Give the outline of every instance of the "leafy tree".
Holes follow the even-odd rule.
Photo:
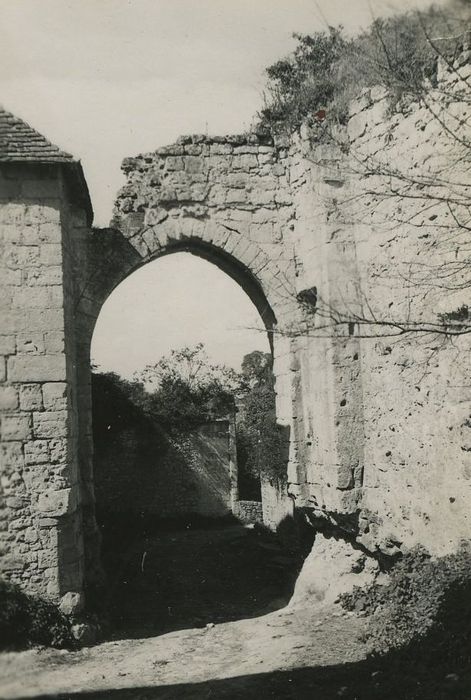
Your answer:
[[[170,354],[161,358],[156,364],[147,366],[142,372],[135,374],[133,381],[126,381],[114,373],[94,374],[94,399],[95,431],[117,429],[129,421],[136,421],[143,425],[143,419],[149,419],[160,426],[170,435],[189,431],[205,421],[233,410],[235,389],[240,386],[240,379],[237,373],[230,368],[210,363],[202,343],[192,348],[187,347],[177,350],[172,350]]]
[[[139,382],[125,380],[114,372],[102,373],[94,372],[92,376],[93,424],[94,439],[98,447],[116,439],[117,435],[132,427],[137,433],[142,454],[149,453],[155,453],[156,447],[163,453],[167,448],[167,440],[166,436],[159,426],[152,420],[150,395],[145,391],[143,385]]]
[[[349,43],[344,36],[342,27],[331,28],[326,32],[317,32],[312,35],[293,34],[298,43],[292,55],[275,63],[266,70],[268,78],[267,92],[265,96],[265,105],[260,114],[260,128],[274,132],[293,131],[299,127],[306,117],[331,104],[336,93],[337,67],[341,58],[347,50]]]
[[[422,226],[421,212],[428,212],[427,236],[433,235],[433,257],[401,261],[388,275],[401,275],[410,300],[422,296],[430,301],[426,316],[411,303],[398,313],[376,306],[368,290],[358,287],[355,304],[346,299],[332,304],[318,292],[304,303],[311,324],[275,330],[291,337],[301,336],[326,337],[353,332],[363,338],[427,335],[440,347],[459,336],[471,333],[471,318],[468,306],[458,292],[469,289],[471,281],[471,247],[469,241],[471,226],[471,205],[466,175],[471,158],[469,131],[470,82],[469,73],[471,6],[468,0],[453,0],[444,7],[399,14],[386,19],[375,18],[368,30],[347,41],[340,28],[297,38],[298,44],[292,54],[268,69],[267,108],[260,113],[260,126],[275,134],[295,132],[303,123],[307,125],[311,142],[327,140],[335,144],[346,155],[342,167],[360,185],[354,195],[349,192],[344,211],[342,197],[332,202],[343,223],[362,224],[367,220],[383,225],[411,227]],[[348,119],[348,108],[352,99],[358,97],[362,89],[379,85],[387,89],[391,111],[407,111],[418,104],[439,136],[435,156],[422,166],[411,158],[387,160],[382,149],[374,153],[350,143],[343,125]],[[451,298],[449,313],[433,313],[434,305],[441,304],[445,294]],[[446,80],[439,81],[439,72],[447,73],[457,83],[452,89]],[[314,147],[310,161],[317,165]]]
[[[286,477],[286,445],[281,431],[276,421],[275,394],[271,355],[257,351],[244,356],[242,364],[242,374],[245,390],[241,401],[237,432],[238,463],[240,472],[247,472],[257,477],[265,478],[275,481],[283,481]]]
[[[142,415],[146,413],[147,396],[142,384],[135,381],[127,381],[114,372],[101,373],[94,371],[92,375],[92,387],[94,430],[95,436],[99,437],[104,433],[118,431],[130,423],[141,420]]]
[[[272,359],[271,354],[256,350],[244,356],[241,366],[241,376],[242,386],[245,386],[247,390],[258,385],[271,383],[273,386],[272,363]]]
[[[135,374],[135,378],[142,383],[150,390],[156,391],[161,388],[164,383],[184,383],[192,391],[213,386],[217,384],[228,390],[237,388],[239,383],[239,377],[235,370],[223,365],[211,363],[202,342],[193,347],[186,347],[176,350],[172,350],[169,355],[164,356],[155,364],[146,366],[141,372]]]

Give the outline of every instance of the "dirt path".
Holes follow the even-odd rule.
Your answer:
[[[286,551],[272,534],[238,526],[220,528],[141,532],[123,550],[121,540],[114,551],[119,555],[109,570],[108,609],[110,624],[107,642],[75,652],[40,650],[5,654],[0,657],[0,696],[8,699],[49,697],[78,698],[252,698],[311,698],[313,689],[320,688],[318,698],[335,697],[342,684],[337,670],[345,664],[361,661],[364,651],[358,640],[362,625],[358,619],[341,613],[340,609],[291,609],[285,606],[292,592],[297,568],[300,564],[299,553]]]
[[[292,610],[288,608],[259,618],[221,624],[209,629],[182,630],[154,638],[109,642],[73,653],[47,650],[5,654],[0,661],[2,697],[10,699],[43,697],[48,695],[69,698],[166,698],[235,698],[239,697],[276,698],[319,698],[336,697],[336,691],[342,692],[342,678],[335,676],[337,665],[362,660],[362,648],[358,641],[361,625],[358,620],[350,616],[340,616],[337,611]],[[315,688],[324,689],[330,694],[312,695]],[[327,673],[330,666],[334,675]]]
[[[344,612],[339,606],[286,605],[295,580],[293,574],[300,562],[299,553],[286,551],[273,536],[238,526],[213,529],[147,532],[117,549],[122,561],[116,561],[108,592],[109,621],[106,642],[74,652],[42,649],[0,655],[0,698],[7,700],[54,698],[58,700],[238,700],[339,700],[471,700],[471,673],[467,669],[434,669],[412,660],[407,666],[391,657],[380,661],[365,658],[365,647],[361,640],[366,620]]]
[[[176,630],[204,626],[208,623],[218,623],[253,617],[284,607],[291,597],[297,573],[302,561],[299,555],[286,550],[271,533],[237,525],[214,528],[188,528],[166,531],[147,531],[138,535],[129,544],[120,564],[108,569],[109,592],[107,598],[107,612],[113,629],[111,638],[142,638]]]

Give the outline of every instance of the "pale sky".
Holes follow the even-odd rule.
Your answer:
[[[189,253],[176,253],[153,261],[138,269],[119,285],[103,306],[95,329],[92,346],[92,356],[102,369],[111,369],[126,377],[131,377],[135,370],[156,362],[162,354],[167,354],[172,350],[203,342],[210,357],[217,361],[239,369],[243,355],[256,349],[269,352],[268,339],[258,312],[244,291],[226,274],[210,263]],[[148,298],[143,298],[143,289],[151,291]]]
[[[116,191],[124,182],[119,168],[123,158],[173,142],[181,133],[235,133],[247,130],[261,104],[265,67],[288,53],[294,47],[293,32],[308,33],[341,23],[351,32],[368,25],[373,15],[384,15],[401,9],[428,7],[430,0],[0,0],[0,103],[61,147],[81,159],[92,197],[96,226],[108,225]],[[140,308],[158,298],[160,312],[164,318],[162,299],[177,312],[169,291],[161,282],[173,265],[173,276],[188,275],[188,288],[205,302],[207,318],[217,318],[206,295],[201,285],[208,284],[208,276],[201,278],[201,269],[184,264],[175,256],[156,262],[154,275],[140,271],[134,282],[140,288]],[[226,310],[228,328],[237,328],[244,310],[242,292],[228,279]],[[159,335],[143,327],[141,331],[158,356],[166,351]],[[223,349],[232,344],[218,325],[220,336],[218,362],[234,354]],[[107,329],[110,338],[122,328],[110,323]],[[256,344],[257,333],[247,340],[249,352]],[[191,336],[195,330],[190,317],[185,320]]]

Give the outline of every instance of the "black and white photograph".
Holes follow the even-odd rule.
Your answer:
[[[471,700],[471,0],[0,0],[0,699],[17,700]]]

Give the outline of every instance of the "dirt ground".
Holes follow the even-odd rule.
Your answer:
[[[359,626],[353,618],[333,617],[331,611],[321,614],[310,611],[292,611],[285,609],[262,617],[220,624],[210,628],[182,630],[155,637],[107,642],[75,652],[40,650],[4,654],[0,662],[2,698],[34,698],[48,696],[67,698],[153,698],[286,697],[290,698],[305,697],[296,683],[296,674],[289,678],[289,671],[336,665],[360,660],[362,656],[358,642]],[[283,681],[293,686],[281,691],[279,678],[275,674],[287,674]],[[259,687],[260,677],[268,678],[262,694]]]
[[[25,698],[67,700],[151,700],[239,698],[333,700],[340,697],[350,700],[471,700],[471,692],[461,679],[444,677],[430,689],[427,672],[407,677],[384,664],[367,658],[362,638],[365,619],[345,612],[339,606],[294,608],[287,605],[300,561],[298,552],[287,551],[271,536],[249,528],[235,526],[214,529],[184,529],[145,533],[127,543],[120,558],[108,558],[109,577],[106,641],[77,651],[42,649],[5,653],[0,656],[0,697],[6,700]]]
[[[120,548],[120,534],[108,536],[106,561],[108,577],[104,633],[108,641],[74,652],[40,649],[2,655],[0,663],[2,697],[13,698],[52,696],[102,698],[127,692],[129,698],[162,697],[166,698],[237,697],[234,693],[253,694],[246,685],[269,674],[358,660],[362,655],[358,639],[361,624],[354,619],[339,615],[339,611],[320,612],[291,610],[287,606],[301,561],[299,553],[286,550],[271,534],[253,528],[235,525],[212,528],[190,527],[138,531]],[[204,688],[205,683],[224,683],[219,689]],[[287,680],[289,692],[294,680]],[[254,689],[254,696],[260,696],[260,689]]]
[[[176,528],[150,526],[138,531],[126,547],[125,556],[115,556],[120,550],[114,541],[107,541],[110,555],[105,556],[108,583],[106,616],[109,621],[108,636],[112,638],[140,638],[187,628],[202,627],[209,623],[219,623],[257,616],[285,606],[289,602],[298,572],[302,564],[302,553],[283,547],[275,535],[265,530],[230,523],[221,525],[216,522],[214,526],[194,526],[190,523]]]

